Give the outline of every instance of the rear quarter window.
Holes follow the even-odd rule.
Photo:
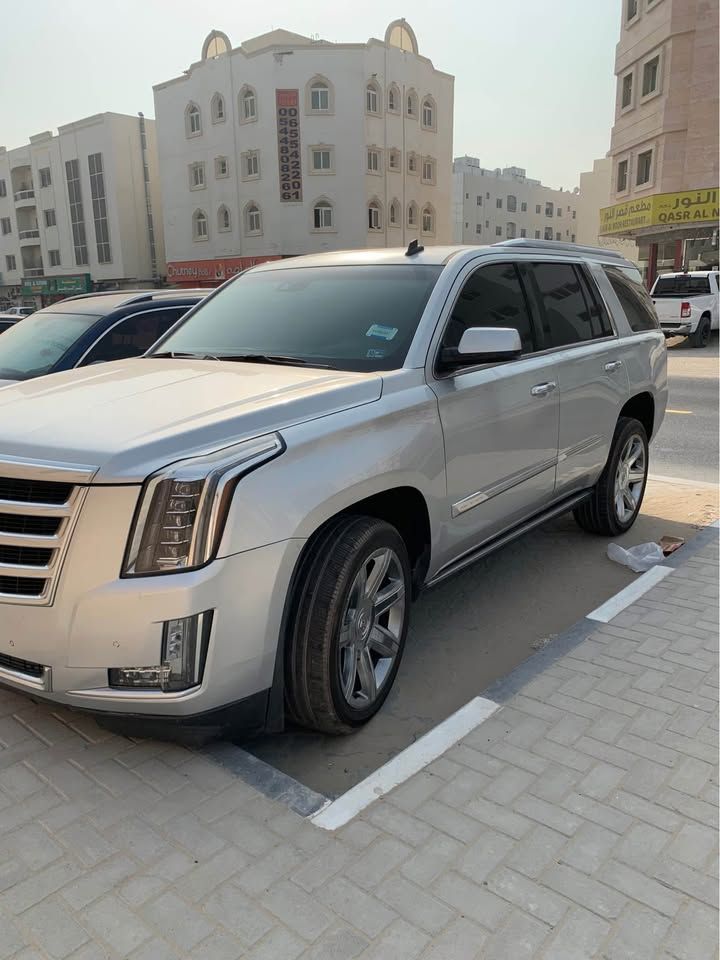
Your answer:
[[[640,332],[657,329],[659,325],[652,301],[643,284],[638,271],[620,267],[605,265],[603,268],[613,288],[633,332]]]

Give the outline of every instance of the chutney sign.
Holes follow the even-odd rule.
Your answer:
[[[295,89],[276,89],[276,109],[278,140],[280,202],[302,202],[302,173],[299,119],[299,91]]]

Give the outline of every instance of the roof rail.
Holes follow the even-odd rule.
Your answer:
[[[115,289],[79,294],[65,298],[65,302],[97,297],[127,295],[127,304],[153,300],[156,296],[172,294],[177,296],[188,295],[192,296],[201,293],[205,295],[209,294],[213,288],[184,289],[180,288],[155,288],[140,290],[129,290]]]
[[[587,254],[599,257],[616,260],[627,260],[624,256],[616,251],[609,250],[605,248],[581,245],[569,242],[521,238],[515,238],[497,242],[494,246],[520,247],[530,249],[542,249],[548,251]]]
[[[146,293],[149,291],[131,290],[112,289],[79,294],[64,298],[65,301],[72,301],[95,297],[106,296],[116,296],[119,294],[138,295],[142,293]]]

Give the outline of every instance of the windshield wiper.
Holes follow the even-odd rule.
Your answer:
[[[147,355],[148,358],[159,358],[182,359],[191,359],[218,360],[219,358],[212,354],[203,354],[188,352],[183,352],[167,351]]]
[[[254,354],[223,354],[217,355],[214,359],[225,361],[229,361],[286,365],[310,366],[326,369],[333,369],[330,365],[317,362],[313,360],[308,360],[301,358],[289,356],[252,353]]]

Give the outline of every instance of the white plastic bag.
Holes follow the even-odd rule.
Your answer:
[[[650,542],[634,546],[626,550],[616,543],[608,544],[607,554],[610,559],[628,567],[637,573],[644,572],[664,560],[664,553],[659,544],[654,542]]]

